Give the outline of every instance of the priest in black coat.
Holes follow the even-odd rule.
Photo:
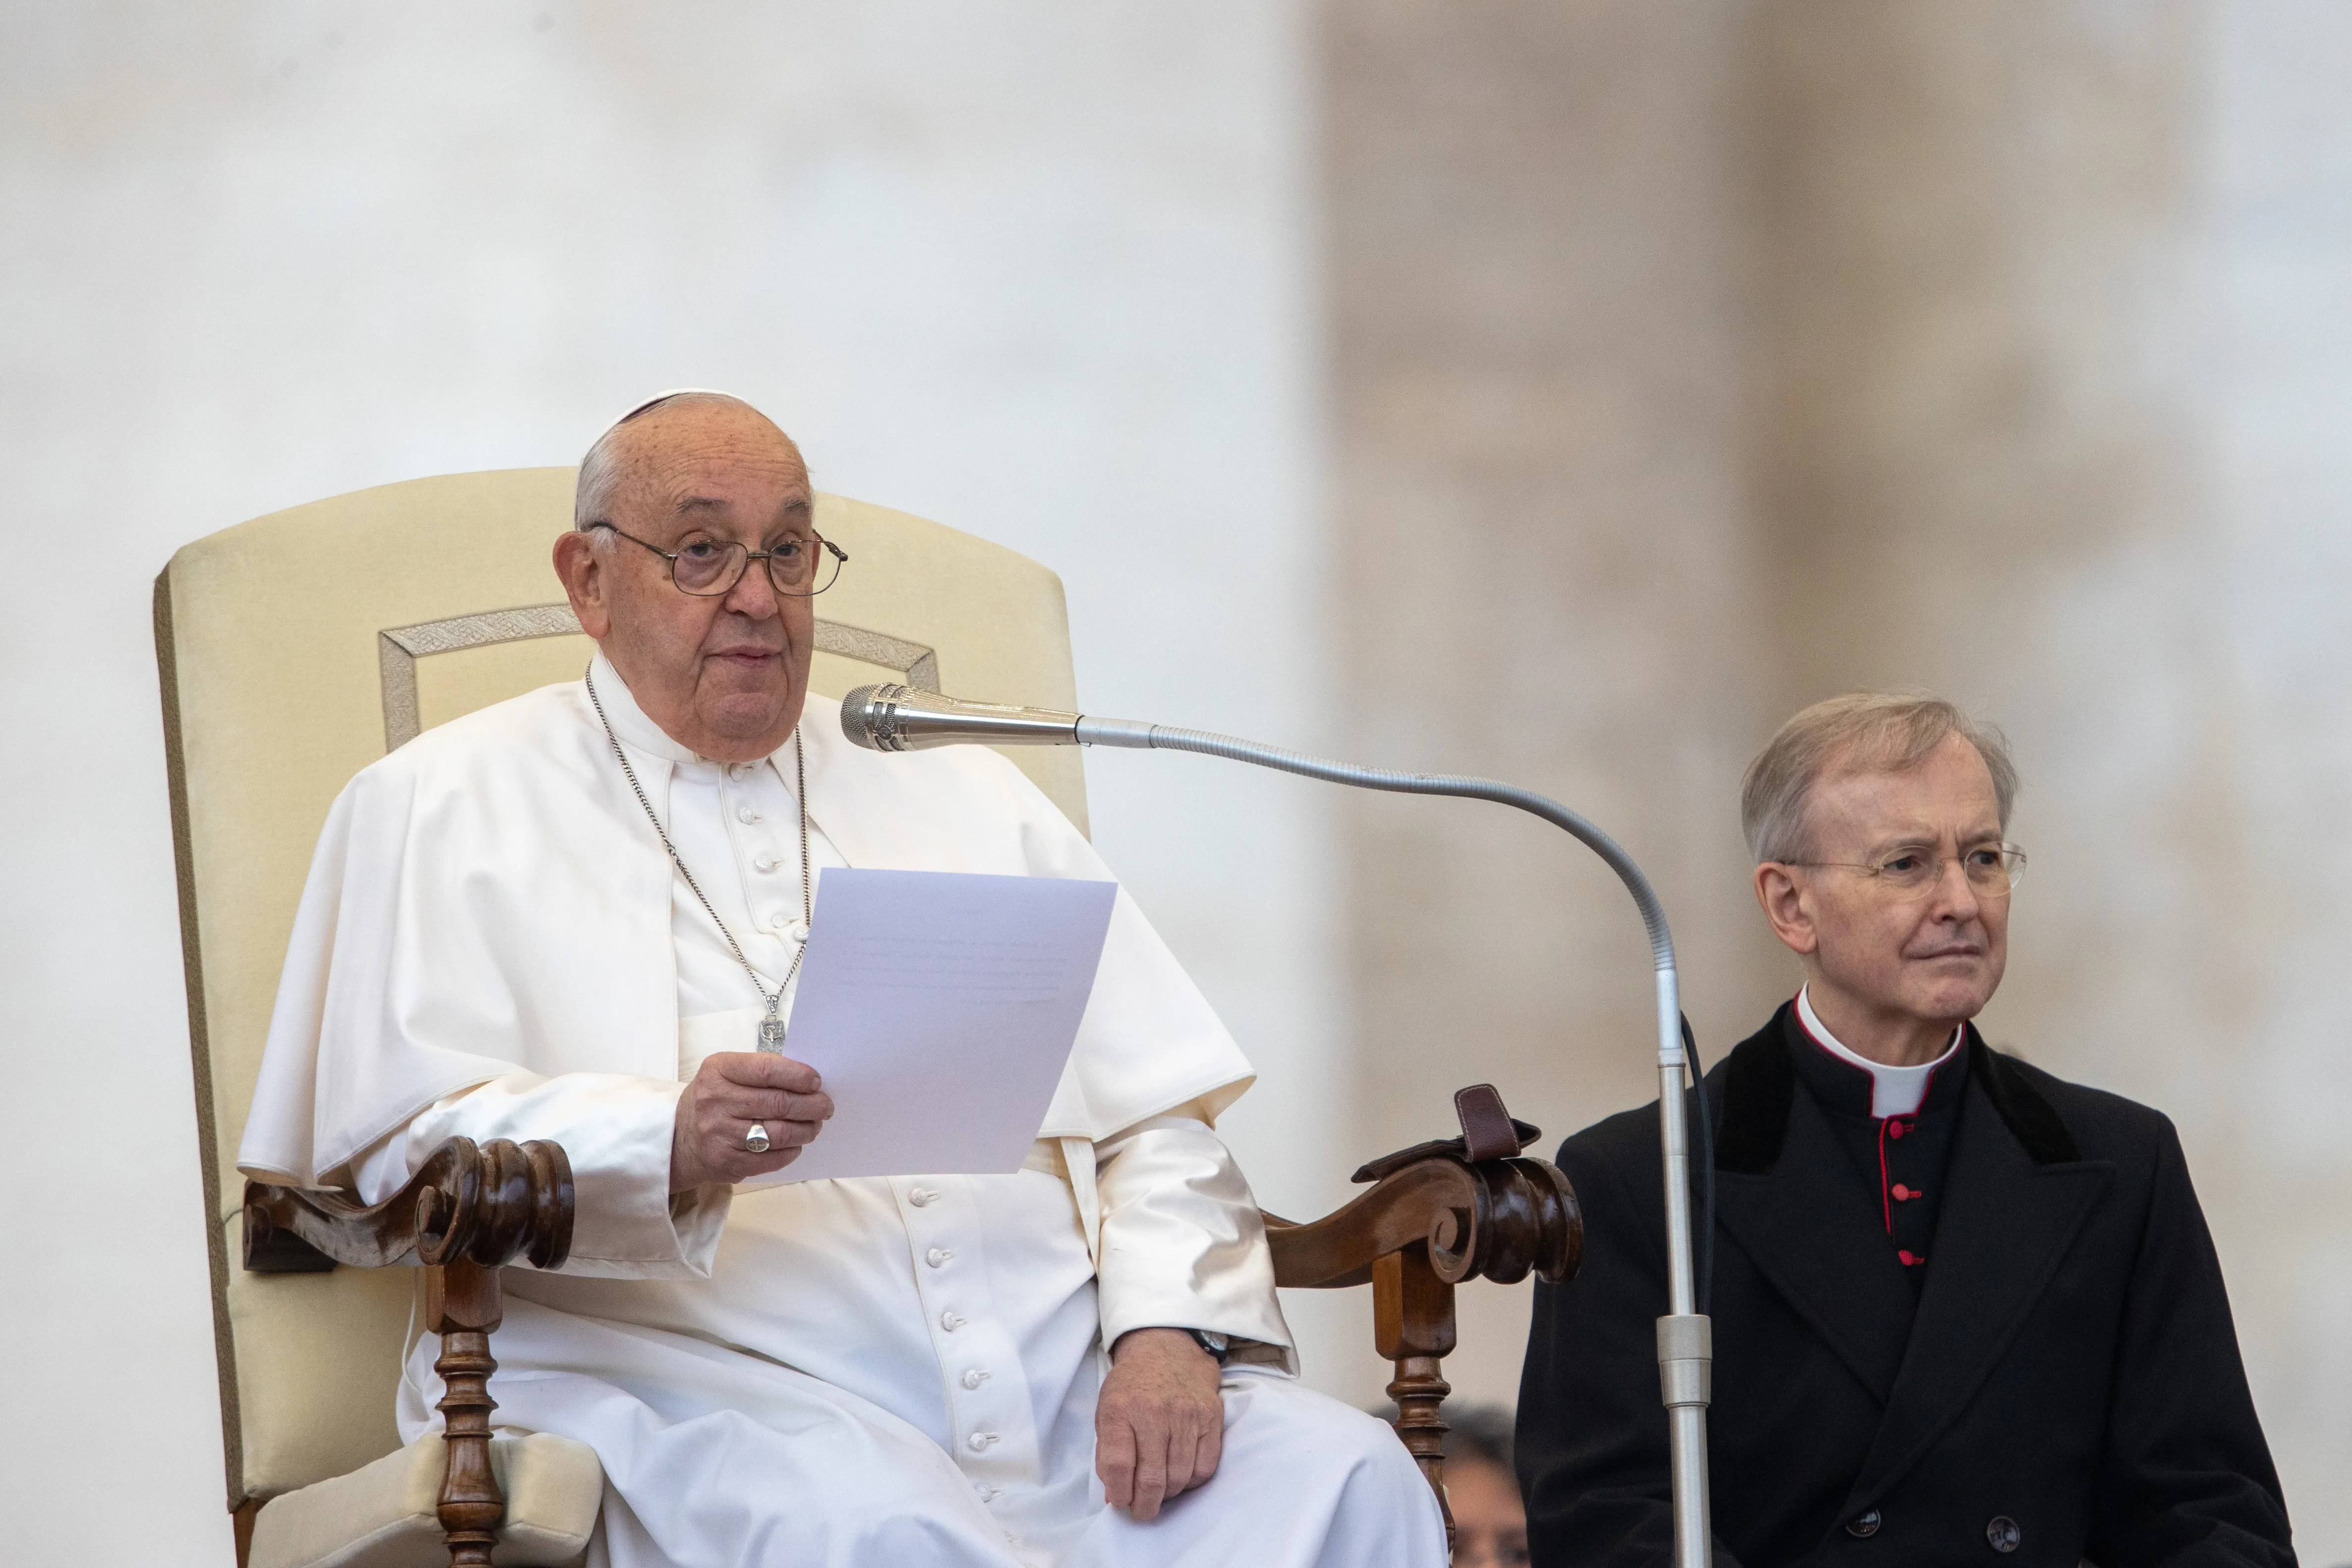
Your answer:
[[[1806,988],[1706,1077],[1717,1130],[1710,1476],[1717,1564],[2048,1564],[2052,1568],[2283,1568],[2294,1563],[2282,1493],[2248,1391],[2219,1265],[2173,1127],[2161,1113],[1992,1051],[1970,1022],[2000,982],[2019,852],[2002,840],[2016,779],[1998,736],[1933,698],[1852,696],[1800,714],[1751,768],[1742,802],[1766,916],[1803,964]],[[1667,1306],[1655,1106],[1612,1117],[1569,1139],[1558,1156],[1583,1205],[1588,1250],[1571,1283],[1539,1289],[1521,1397],[1518,1458],[1538,1568],[1633,1568],[1672,1562],[1666,1420],[1660,1400],[1654,1324]]]

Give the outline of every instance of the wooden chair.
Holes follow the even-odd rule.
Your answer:
[[[370,1210],[337,1192],[241,1183],[234,1166],[296,904],[325,811],[353,773],[425,727],[539,685],[576,678],[590,654],[547,564],[550,543],[570,517],[572,470],[560,467],[427,478],[327,499],[229,528],[181,549],[156,581],[155,616],[203,1161],[226,1467],[240,1568],[383,1568],[435,1563],[561,1564],[583,1556],[602,1498],[602,1471],[585,1446],[549,1435],[492,1438],[488,1382],[503,1264],[556,1265],[569,1249],[573,1195],[562,1151],[551,1144],[444,1145],[396,1197]],[[1442,1499],[1442,1359],[1454,1347],[1454,1286],[1468,1279],[1567,1278],[1581,1252],[1575,1197],[1557,1169],[1519,1153],[1537,1135],[1483,1085],[1457,1096],[1462,1136],[1388,1155],[1356,1173],[1370,1190],[1311,1225],[1266,1217],[1279,1283],[1297,1288],[1372,1287],[1375,1344],[1395,1365],[1400,1434]],[[1068,709],[1076,706],[1062,587],[1051,571],[1009,550],[919,518],[839,497],[820,497],[817,527],[847,549],[855,565],[818,603],[816,693],[882,679],[980,698]],[[392,1396],[414,1325],[441,1335],[445,1434],[401,1448]],[[1083,830],[1087,819],[1076,751],[1022,748],[1008,753]]]

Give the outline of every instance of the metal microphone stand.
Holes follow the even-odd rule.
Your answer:
[[[844,734],[860,747],[889,753],[950,744],[1081,745],[1193,752],[1368,789],[1484,800],[1517,807],[1560,827],[1598,853],[1617,873],[1634,899],[1650,938],[1655,967],[1662,1155],[1669,1267],[1669,1314],[1657,1320],[1657,1353],[1664,1402],[1669,1413],[1675,1568],[1709,1568],[1711,1553],[1706,1413],[1710,1396],[1712,1351],[1710,1320],[1698,1312],[1693,1255],[1686,1113],[1682,1088],[1686,1061],[1673,944],[1664,910],[1645,875],[1619,844],[1580,815],[1547,797],[1496,781],[1459,776],[1413,774],[1336,762],[1219,734],[1049,710],[975,702],[896,685],[860,686],[842,701]]]
[[[1685,1061],[1675,952],[1665,914],[1645,874],[1620,845],[1587,819],[1548,797],[1496,780],[1374,768],[1312,757],[1220,734],[1120,720],[1080,716],[1075,737],[1080,745],[1193,752],[1367,789],[1483,800],[1516,807],[1562,828],[1597,853],[1618,874],[1637,905],[1651,944],[1655,971],[1662,1146],[1669,1271],[1669,1314],[1657,1320],[1656,1339],[1663,1399],[1669,1414],[1675,1568],[1706,1568],[1710,1561],[1710,1517],[1706,1419],[1711,1392],[1711,1320],[1696,1311],[1690,1216],[1690,1179],[1684,1081]]]

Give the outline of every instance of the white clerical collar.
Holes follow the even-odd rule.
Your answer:
[[[672,737],[646,715],[634,698],[623,678],[600,649],[593,657],[590,674],[605,716],[617,737],[631,748],[662,758],[675,765],[718,769],[729,766],[697,753]],[[791,783],[790,769],[779,770],[788,787]]]
[[[661,758],[675,764],[695,764],[708,761],[667,735],[639,706],[618,671],[600,649],[592,659],[589,674],[604,716],[617,737],[626,746]]]
[[[1945,1052],[1932,1062],[1912,1066],[1892,1066],[1873,1061],[1854,1052],[1836,1039],[1811,1008],[1807,988],[1801,989],[1796,1001],[1801,1022],[1813,1040],[1834,1058],[1869,1072],[1873,1081],[1872,1115],[1878,1118],[1916,1113],[1927,1094],[1933,1073],[1958,1051],[1965,1037],[1965,1025],[1956,1029],[1952,1041]]]

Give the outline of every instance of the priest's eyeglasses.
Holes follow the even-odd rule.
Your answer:
[[[779,596],[811,597],[832,587],[848,557],[842,548],[816,534],[787,535],[767,550],[753,550],[739,541],[713,538],[696,539],[673,552],[624,532],[609,521],[600,519],[587,524],[586,528],[604,528],[667,559],[675,586],[691,596],[723,597],[738,585],[751,560],[764,560],[770,580]]]
[[[1906,901],[1924,897],[1942,883],[1945,865],[1958,860],[1973,892],[1980,898],[2005,899],[2022,877],[2027,863],[2024,852],[2014,845],[2004,843],[1977,845],[1956,856],[1940,856],[1917,848],[1898,849],[1871,862],[1791,862],[1788,864],[1854,870],[1871,880],[1875,887],[1891,897]]]

